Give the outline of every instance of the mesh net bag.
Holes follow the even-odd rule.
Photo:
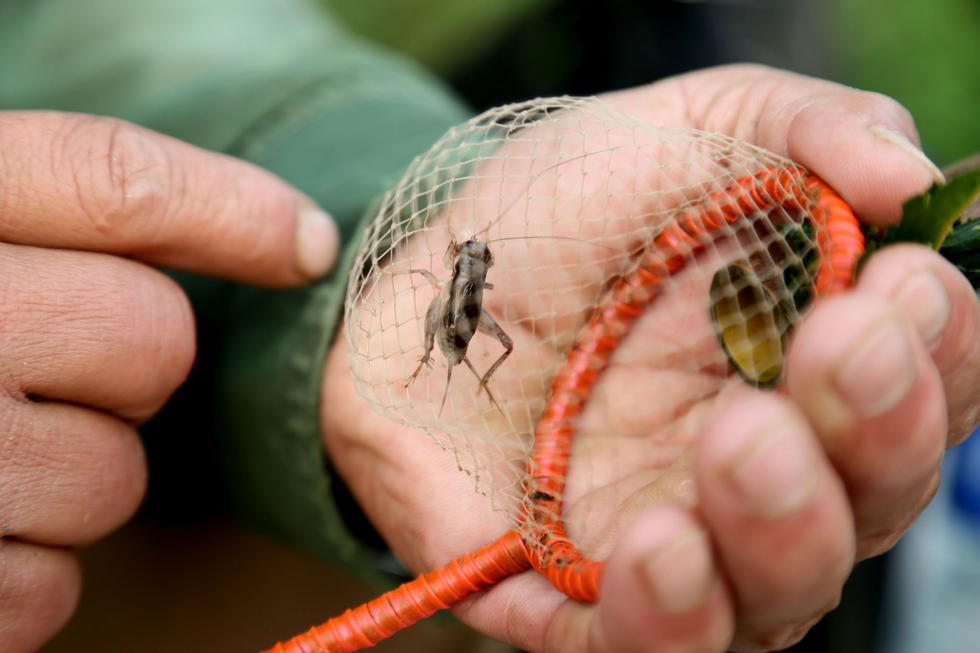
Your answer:
[[[269,650],[275,653],[316,650],[356,651],[509,576],[534,567],[571,599],[595,601],[604,557],[613,544],[616,517],[650,502],[649,489],[683,465],[685,453],[719,402],[746,386],[775,386],[785,375],[783,353],[792,328],[813,299],[848,287],[864,242],[851,211],[824,183],[793,162],[724,135],[645,125],[596,99],[562,98],[531,101],[491,110],[454,129],[412,163],[400,182],[388,193],[364,237],[348,287],[344,324],[355,388],[373,409],[394,421],[423,430],[448,451],[495,507],[512,517],[513,529],[487,544]]]
[[[811,176],[794,163],[743,142],[718,134],[645,125],[596,99],[564,97],[512,105],[491,110],[450,131],[412,165],[385,198],[363,241],[348,289],[345,320],[353,376],[357,391],[374,409],[393,420],[426,431],[473,478],[475,488],[513,516],[516,527],[528,531],[541,519],[561,520],[561,503],[601,489],[625,503],[635,488],[627,479],[663,464],[672,454],[655,441],[679,443],[694,437],[720,395],[741,384],[776,385],[784,374],[782,355],[788,335],[813,296],[845,279],[853,259],[827,248],[836,237],[833,225],[814,215],[820,199]],[[548,405],[580,404],[565,420],[577,433],[556,470],[541,473],[531,451]],[[654,436],[646,454],[619,442],[635,429],[634,421]],[[564,476],[570,450],[569,484],[545,479],[554,473]]]

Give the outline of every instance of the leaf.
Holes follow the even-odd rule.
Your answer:
[[[885,232],[882,246],[895,242],[914,242],[928,245],[937,250],[952,226],[980,191],[980,168],[953,178],[945,185],[935,184],[924,193],[910,199],[903,204],[903,215],[899,223],[888,227]]]
[[[974,288],[980,288],[980,217],[976,217],[966,222],[956,225],[943,242],[939,252],[959,269],[967,278]]]
[[[923,244],[939,251],[954,223],[980,192],[980,169],[975,169],[950,179],[947,184],[935,184],[925,192],[906,201],[903,205],[902,217],[899,222],[884,229],[869,228],[865,232],[867,242],[866,251],[859,262],[859,269],[871,253],[880,248],[893,243],[908,242]],[[980,238],[977,238],[975,220],[972,220],[955,230],[961,233],[961,228],[971,225],[972,237],[964,231],[956,248],[956,258],[969,268],[976,268],[976,258],[980,256]]]

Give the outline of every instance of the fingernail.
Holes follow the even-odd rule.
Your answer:
[[[742,494],[747,508],[756,516],[772,520],[783,518],[796,512],[808,503],[814,492],[817,478],[816,467],[812,452],[796,430],[789,423],[780,423],[762,431],[752,438],[735,459],[731,475],[735,485]]]
[[[703,530],[693,526],[680,531],[652,553],[649,557],[640,561],[636,572],[659,610],[666,613],[685,613],[697,608],[706,602],[715,584],[710,546]]]
[[[942,282],[932,270],[924,269],[913,275],[900,286],[896,294],[897,300],[911,320],[926,346],[937,344],[945,328],[949,318],[951,309],[950,301]]]
[[[892,409],[908,393],[916,377],[917,367],[905,329],[898,320],[893,318],[877,323],[869,333],[861,336],[842,359],[835,377],[837,391],[843,401],[852,408],[858,417],[869,418],[878,416]]]
[[[869,130],[875,138],[899,147],[918,161],[929,173],[932,177],[934,181],[941,184],[945,183],[945,177],[941,170],[916,146],[903,134],[884,125],[880,124],[874,124],[869,127]]]
[[[339,247],[339,234],[335,223],[329,215],[314,204],[303,202],[298,213],[294,262],[297,270],[307,278],[314,279],[321,277],[333,267]]]

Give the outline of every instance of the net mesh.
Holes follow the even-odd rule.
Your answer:
[[[719,134],[646,125],[596,99],[564,97],[499,107],[453,129],[411,165],[400,182],[387,194],[363,241],[348,289],[345,320],[353,378],[358,392],[375,410],[397,422],[421,429],[456,457],[459,468],[472,476],[476,490],[490,496],[495,507],[516,513],[529,477],[527,462],[536,423],[548,397],[551,383],[576,337],[616,281],[635,273],[643,252],[679,215],[695,213],[741,180],[763,169],[794,168],[794,164],[762,149]],[[604,492],[627,505],[650,469],[666,470],[704,422],[719,394],[746,380],[757,386],[777,383],[782,373],[782,347],[811,294],[819,228],[802,211],[776,206],[746,207],[739,219],[717,228],[697,247],[678,243],[686,265],[664,280],[658,297],[645,311],[621,348],[616,348],[577,426],[566,500]],[[476,333],[463,348],[449,324],[477,324],[483,310],[513,342],[513,350],[481,387],[481,378],[507,349],[492,328]],[[480,266],[453,265],[467,254],[451,247],[471,239],[487,245],[493,260],[484,278]],[[414,374],[426,352],[427,330],[434,339],[430,363]],[[448,289],[461,276],[456,298]]]

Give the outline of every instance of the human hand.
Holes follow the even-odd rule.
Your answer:
[[[116,120],[55,112],[0,112],[0,278],[4,279],[0,331],[3,335],[0,452],[0,648],[11,653],[35,650],[68,619],[77,601],[81,575],[71,548],[88,544],[119,526],[137,507],[146,485],[146,470],[136,425],[153,414],[187,375],[195,354],[194,322],[189,303],[177,285],[150,265],[163,265],[268,286],[294,286],[321,275],[332,265],[338,245],[335,229],[304,197],[270,174],[246,164]]]
[[[960,275],[933,253],[912,246],[886,249],[872,258],[852,294],[820,303],[798,328],[789,351],[787,394],[774,395],[724,382],[694,437],[682,438],[664,414],[663,393],[682,405],[686,388],[644,372],[642,363],[601,381],[602,401],[590,401],[579,424],[564,513],[572,540],[608,559],[598,603],[586,606],[564,598],[535,573],[515,577],[456,608],[458,616],[476,628],[530,650],[590,651],[755,650],[790,645],[834,604],[855,560],[886,550],[920,511],[934,491],[942,449],[965,437],[980,416],[974,399],[980,382],[980,354],[975,347],[980,316],[972,290]],[[647,123],[724,132],[765,147],[808,166],[835,187],[866,222],[880,224],[898,217],[901,201],[930,185],[934,171],[908,141],[916,136],[906,112],[889,99],[753,65],[713,69],[606,96],[607,100]],[[508,527],[507,515],[493,512],[449,456],[434,456],[412,432],[369,412],[353,393],[344,342],[337,342],[328,360],[324,388],[324,431],[330,459],[395,552],[414,571],[426,570],[495,539]],[[623,360],[641,360],[643,337],[625,342]],[[632,483],[641,480],[613,502],[601,490]],[[607,481],[601,487],[586,486],[577,468]],[[493,292],[483,298],[492,309]]]

